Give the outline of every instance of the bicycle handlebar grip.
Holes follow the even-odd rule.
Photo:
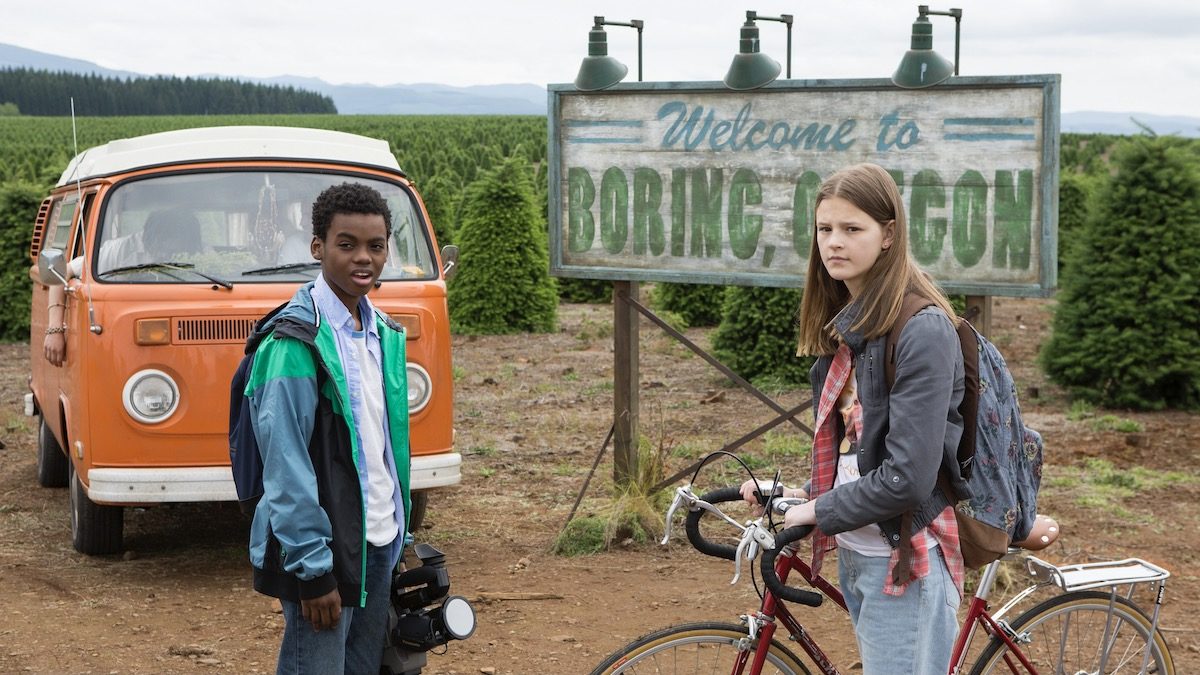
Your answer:
[[[685,528],[688,540],[701,553],[728,560],[736,560],[736,547],[731,545],[714,543],[705,539],[700,532],[699,527],[700,518],[706,513],[703,509],[688,512],[685,523]],[[738,486],[730,486],[714,490],[701,496],[700,499],[711,504],[716,504],[743,500]]]
[[[814,527],[810,525],[789,527],[776,534],[775,538],[776,548],[762,551],[760,563],[760,570],[767,589],[775,596],[791,602],[817,607],[821,605],[824,597],[818,593],[790,587],[781,582],[775,570],[776,557],[785,545],[801,540],[811,532]]]

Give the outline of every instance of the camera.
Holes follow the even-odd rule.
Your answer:
[[[449,596],[450,581],[443,553],[429,544],[419,543],[412,549],[423,565],[395,574],[391,589],[388,631],[380,671],[381,675],[418,675],[427,663],[426,652],[454,640],[465,640],[473,634],[476,626],[475,613],[469,602],[463,596]]]

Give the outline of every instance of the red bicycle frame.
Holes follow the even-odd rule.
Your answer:
[[[1006,629],[989,614],[987,600],[975,595],[969,604],[967,614],[958,632],[950,661],[949,675],[956,675],[961,667],[972,635],[976,626],[982,626],[988,636],[996,636],[1009,648],[1003,659],[1014,675],[1020,672],[1009,656],[1014,654],[1029,675],[1038,675],[1035,667],[1021,651]],[[839,675],[837,668],[814,640],[792,615],[788,608],[767,589],[763,597],[760,614],[769,619],[778,619],[824,675]],[[799,559],[794,553],[785,551],[776,560],[775,569],[780,581],[785,583],[790,571],[796,571],[812,586],[846,610],[845,600],[841,592],[824,578],[813,574],[809,565]],[[739,652],[731,675],[742,675],[749,661],[751,675],[760,673],[765,663],[772,638],[777,628],[776,621],[765,621],[758,634],[756,650]]]

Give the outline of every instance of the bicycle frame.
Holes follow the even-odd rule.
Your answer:
[[[732,675],[742,675],[748,662],[750,666],[749,675],[759,675],[766,659],[769,647],[777,628],[775,619],[779,621],[824,675],[840,675],[835,665],[791,613],[787,606],[767,590],[759,613],[762,621],[761,629],[755,630],[755,621],[760,617],[747,617],[752,635],[757,631],[756,648],[753,652],[753,662],[749,650],[740,650],[732,671]],[[1024,671],[1018,670],[1018,666],[1006,654],[1005,661],[1014,675],[1021,672],[1036,675],[1037,671],[1002,624],[992,617],[988,610],[990,591],[999,564],[998,560],[985,568],[977,591],[970,601],[967,614],[958,632],[950,661],[949,675],[955,675],[960,672],[973,636],[978,628],[982,627],[988,636],[998,636],[1018,659]],[[807,582],[846,611],[846,605],[842,593],[822,576],[813,574],[809,565],[799,559],[794,551],[781,554],[775,565],[776,573],[784,583],[792,571],[798,572]]]

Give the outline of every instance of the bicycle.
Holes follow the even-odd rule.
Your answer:
[[[1169,571],[1140,559],[1058,566],[1029,555],[1024,565],[1033,582],[992,614],[988,604],[1001,563],[1000,559],[984,567],[956,639],[948,673],[979,675],[996,673],[1033,674],[1151,673],[1173,675],[1175,669],[1166,642],[1157,626]],[[838,669],[788,607],[787,602],[816,607],[827,597],[845,610],[845,603],[838,589],[799,559],[796,547],[812,527],[795,527],[776,532],[773,519],[801,500],[767,497],[762,515],[742,525],[717,507],[717,503],[744,502],[737,486],[721,488],[696,498],[689,484],[679,488],[668,512],[664,545],[669,541],[672,517],[681,506],[688,509],[685,528],[689,542],[702,553],[735,562],[734,583],[740,578],[742,561],[752,561],[761,554],[759,567],[766,587],[758,613],[741,616],[741,624],[704,622],[675,625],[643,635],[606,658],[591,674],[729,672],[735,675],[838,673]],[[741,531],[737,546],[710,541],[700,531],[701,517],[708,512]],[[1135,588],[1144,584],[1154,588],[1154,611],[1149,615],[1131,599]],[[1003,559],[1050,546],[1058,537],[1057,527],[1023,549],[1013,547]],[[1058,592],[1009,620],[1005,618],[1034,594],[1049,588]],[[779,623],[808,658],[808,663],[774,636]],[[818,593],[784,585],[790,572],[798,572]],[[981,634],[986,640],[981,650],[972,650],[972,641]],[[778,494],[779,474],[766,494]]]

